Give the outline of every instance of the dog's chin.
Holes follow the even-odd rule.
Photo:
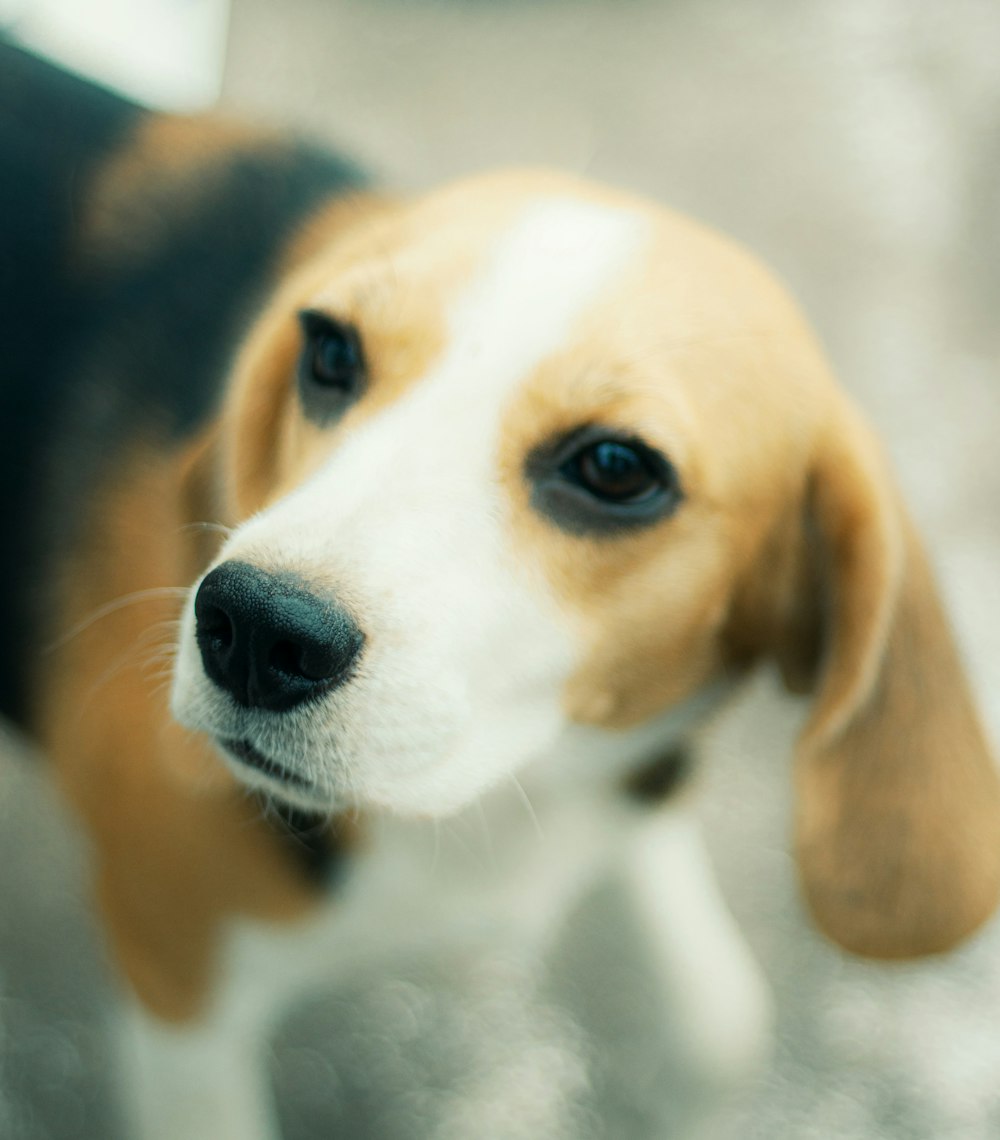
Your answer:
[[[268,798],[280,801],[291,807],[311,812],[331,813],[338,809],[337,797],[328,789],[322,788],[301,773],[267,756],[247,739],[215,737],[213,742],[228,766],[242,784],[249,789],[265,794]]]

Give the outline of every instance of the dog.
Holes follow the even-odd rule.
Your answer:
[[[472,930],[530,956],[543,956],[568,912],[600,874],[614,867],[659,953],[663,992],[692,979],[690,1046],[736,1072],[757,1049],[767,994],[714,887],[684,790],[684,742],[758,664],[771,663],[812,706],[795,754],[795,849],[805,900],[819,928],[850,952],[887,959],[945,951],[984,923],[1000,893],[1000,784],[924,554],[871,428],[834,378],[794,302],[750,253],[695,222],[637,197],[554,171],[484,174],[406,201],[373,190],[354,165],[326,151],[217,118],[157,115],[7,45],[0,45],[3,338],[2,489],[8,541],[0,603],[2,712],[37,740],[89,840],[103,929],[129,995],[123,1033],[137,1136],[261,1140],[276,1133],[261,1066],[267,1028],[297,993],[385,951]],[[428,857],[433,821],[472,808],[489,820],[497,851],[490,868]]]

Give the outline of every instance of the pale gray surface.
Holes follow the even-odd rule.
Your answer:
[[[996,365],[1000,343],[1000,4],[974,0],[928,5],[886,0],[728,2],[409,0],[235,0],[227,103],[346,142],[398,184],[418,186],[493,164],[552,162],[642,190],[718,224],[760,251],[789,280],[824,336],[839,372],[882,430],[934,556],[993,739],[1000,740],[1000,384]],[[802,918],[786,848],[788,755],[798,711],[763,678],[712,735],[705,757],[705,812],[722,883],[778,994],[780,1035],[775,1064],[728,1117],[731,1140],[988,1140],[1000,1134],[1000,932],[995,925],[961,953],[941,962],[892,969],[850,961],[820,942]],[[635,1138],[661,1108],[678,1114],[666,1134],[683,1138],[684,1081],[664,1081],[641,1048],[641,976],[625,958],[610,973],[570,945],[563,952],[582,980],[553,987],[553,1000],[573,991],[585,1028],[600,1024],[612,1047],[600,1061],[587,1034],[555,1008],[533,1009],[513,980],[501,986],[488,966],[468,980],[463,1001],[435,988],[436,970],[420,964],[406,981],[383,979],[307,1011],[289,1030],[277,1065],[290,1137],[413,1139],[431,1134],[425,1122],[457,1111],[448,1093],[457,1086],[483,1108],[472,1131],[459,1117],[448,1136]],[[111,1138],[102,1019],[109,991],[83,910],[70,887],[81,855],[30,771],[5,764],[0,785],[0,1022],[2,1026],[0,1136]],[[574,1107],[566,1123],[541,1122],[532,1091],[539,1079]],[[599,898],[579,921],[599,942],[614,942],[613,903]],[[487,1085],[499,1074],[518,1095],[499,1107]]]

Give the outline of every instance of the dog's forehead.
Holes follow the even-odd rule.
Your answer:
[[[384,288],[420,286],[437,293],[443,300],[454,299],[474,281],[492,272],[512,289],[559,287],[579,273],[604,273],[608,286],[603,297],[660,299],[684,325],[706,320],[718,324],[758,316],[762,308],[775,302],[780,291],[766,269],[742,247],[695,220],[643,197],[554,172],[507,173],[474,177],[438,190],[385,218],[348,250],[349,281],[380,279]]]
[[[548,362],[579,342],[583,331],[643,258],[648,235],[648,220],[634,210],[573,196],[532,196],[520,203],[505,224],[495,228],[483,245],[470,275],[456,290],[442,297],[442,323],[446,333],[443,351],[432,374],[441,386],[447,385],[450,410],[457,415],[463,405],[477,417],[496,420]]]
[[[574,178],[544,173],[481,176],[440,190],[388,217],[347,251],[324,277],[310,302],[356,319],[375,361],[375,382],[356,413],[361,421],[432,381],[448,380],[449,418],[457,423],[463,405],[505,416],[514,397],[521,402],[508,426],[525,445],[588,419],[639,432],[676,458],[717,447],[735,456],[750,446],[760,461],[800,433],[795,422],[809,405],[788,383],[804,388],[822,368],[815,344],[784,290],[752,254],[707,227],[650,201]]]
[[[419,294],[426,306],[433,306],[449,334],[481,315],[495,325],[528,327],[546,320],[559,325],[604,285],[606,293],[616,279],[639,262],[648,247],[649,218],[639,203],[575,180],[538,175],[517,177],[481,177],[443,189],[386,218],[335,257],[330,275],[312,299],[319,306],[360,311],[361,319],[380,316],[378,309],[398,307],[406,294]]]

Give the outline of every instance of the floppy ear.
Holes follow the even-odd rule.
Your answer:
[[[813,711],[800,740],[796,762],[796,847],[808,903],[820,927],[845,948],[860,954],[890,958],[942,951],[972,931],[992,913],[1000,892],[1000,785],[925,555],[896,492],[870,430],[845,400],[831,417],[813,467],[810,508],[816,528],[815,548],[823,586],[825,636]]]

